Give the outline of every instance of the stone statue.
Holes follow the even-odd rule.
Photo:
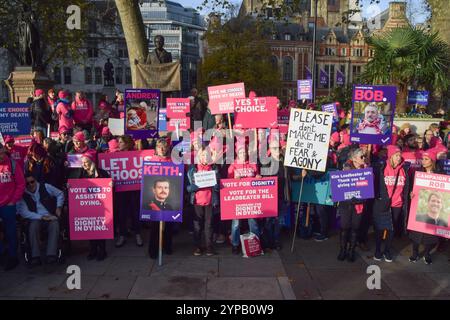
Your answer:
[[[38,29],[34,14],[28,6],[24,5],[22,12],[19,13],[18,22],[19,44],[19,54],[20,64],[23,66],[30,66],[34,69],[39,69],[42,65],[40,54],[40,41]]]
[[[112,63],[111,63],[109,58],[108,57],[107,61],[104,66],[104,72],[103,70],[104,76],[104,85],[107,86],[114,86],[114,68]]]
[[[148,64],[154,64],[171,63],[172,61],[172,57],[171,53],[167,51],[163,48],[164,44],[164,37],[160,35],[156,35],[154,38],[155,47],[157,48],[148,54],[146,62]]]

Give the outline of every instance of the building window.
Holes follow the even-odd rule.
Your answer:
[[[95,70],[95,84],[102,84],[103,82],[102,72],[102,68],[98,67],[96,67]]]
[[[272,33],[272,40],[277,40],[277,35],[274,31],[274,33]]]
[[[61,69],[59,67],[55,67],[53,70],[53,72],[54,80],[56,84],[60,84],[62,83],[61,80],[62,82],[61,73]]]
[[[374,57],[374,52],[375,54],[374,49],[370,49],[369,52],[369,57]]]
[[[337,5],[336,4],[336,0],[328,0],[328,5],[333,6]]]
[[[285,33],[284,36],[284,40],[287,41],[291,41],[291,34],[289,33]]]
[[[363,53],[363,49],[359,48],[357,49],[353,49],[353,56],[360,57],[362,57]]]
[[[325,55],[330,56],[335,56],[336,54],[336,49],[334,48],[325,48]]]
[[[88,32],[91,33],[97,33],[97,21],[93,18],[92,18],[88,20]]]
[[[273,68],[273,69],[277,70],[278,68],[278,60],[276,56],[271,56],[271,64]]]
[[[126,84],[130,84],[132,83],[131,70],[130,68],[126,68],[125,75],[125,82]]]
[[[287,56],[286,55],[283,59],[283,80],[286,81],[292,81],[293,79],[293,61],[291,57]]]
[[[116,84],[122,84],[123,82],[123,70],[120,66],[119,68],[116,68]]]
[[[354,81],[358,78],[361,73],[361,66],[352,66],[352,77],[353,81]]]
[[[85,84],[92,84],[92,69],[90,67],[86,67],[85,70]]]
[[[70,84],[72,83],[71,78],[71,68],[69,67],[65,67],[64,70],[64,83],[66,84]]]
[[[89,41],[87,45],[87,56],[90,58],[97,58],[98,56],[98,47],[97,42],[93,41]]]
[[[328,77],[328,82],[326,86],[327,88],[330,87],[330,88],[334,87],[335,69],[334,65],[325,65],[324,71],[327,73]]]
[[[341,51],[341,55],[343,56],[347,56],[347,53],[346,48],[342,48]]]
[[[128,58],[128,52],[127,48],[126,43],[121,41],[120,43],[119,41],[119,47],[118,54],[119,58]]]

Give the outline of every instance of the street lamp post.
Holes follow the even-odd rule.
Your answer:
[[[312,84],[313,98],[313,102],[315,102],[316,92],[316,39],[317,33],[316,35],[317,27],[317,20],[318,0],[315,0],[315,7],[314,28],[313,36],[312,61]]]

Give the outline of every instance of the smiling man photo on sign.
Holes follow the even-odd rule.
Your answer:
[[[379,109],[376,103],[368,103],[364,109],[364,118],[361,120],[356,129],[358,133],[365,134],[385,134],[387,130],[386,122],[385,121],[383,115],[380,114]]]
[[[443,201],[442,196],[434,192],[429,194],[427,202],[427,212],[423,214],[417,214],[416,221],[438,226],[448,227],[448,223],[442,218]]]

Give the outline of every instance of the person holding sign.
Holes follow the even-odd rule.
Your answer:
[[[219,196],[219,173],[216,165],[212,165],[211,155],[209,149],[205,147],[201,147],[198,151],[198,164],[191,164],[187,173],[188,181],[187,190],[190,194],[190,202],[194,207],[195,212],[193,224],[194,224],[194,242],[195,248],[193,252],[194,256],[200,256],[202,252],[201,240],[204,232],[205,240],[206,255],[211,256],[215,254],[212,242],[212,229],[213,207],[217,207],[220,201]],[[212,187],[201,188],[197,185],[196,174],[200,172],[211,172],[215,172],[216,182]]]
[[[419,247],[421,243],[425,246],[423,258],[425,263],[427,265],[432,263],[431,250],[438,244],[439,238],[436,236],[415,231],[410,231],[409,236],[412,242],[412,254],[409,259],[409,261],[414,263],[419,260]],[[436,155],[433,151],[429,150],[422,153],[422,168],[418,171],[422,171],[428,173],[440,173],[436,168]],[[428,221],[432,219],[433,224],[439,223],[438,214],[435,213],[438,212],[437,208],[439,208],[439,200],[431,194],[428,200],[428,204],[429,212],[425,218],[417,218]],[[410,193],[412,198],[415,196],[414,193]]]
[[[96,155],[95,151],[90,150],[83,154],[82,159],[82,167],[78,172],[78,176],[75,178],[82,179],[89,179],[106,178],[110,178],[109,174],[105,170],[98,168],[95,163]],[[90,240],[90,250],[87,259],[90,260],[97,259],[97,261],[102,261],[107,257],[106,248],[106,240]],[[110,186],[112,188],[112,182]]]
[[[236,147],[237,156],[235,162],[230,165],[228,169],[228,179],[235,179],[256,177],[257,179],[261,178],[257,164],[251,164],[246,158],[246,153],[247,149],[245,143],[239,143]],[[234,219],[232,221],[231,230],[232,254],[239,254],[240,232],[239,228],[240,226],[240,220]],[[259,237],[259,230],[258,225],[255,219],[248,219],[249,228],[251,233],[253,233]]]
[[[390,250],[394,235],[400,237],[405,229],[408,206],[409,181],[408,170],[403,161],[400,148],[394,145],[387,146],[387,161],[375,166],[374,171],[375,178],[374,183],[375,199],[373,207],[373,214],[375,231],[376,245],[374,260],[379,261],[384,257],[386,262],[392,262],[392,256]],[[385,242],[385,247],[382,254],[381,247],[383,239]]]
[[[341,217],[340,246],[340,250],[338,256],[338,260],[343,261],[347,257],[349,262],[354,262],[356,258],[355,253],[357,238],[361,223],[362,217],[365,207],[365,200],[351,200],[349,201],[345,201],[339,202],[338,211]],[[343,170],[353,170],[366,168],[366,164],[365,160],[366,158],[364,150],[358,148],[351,151],[350,152],[348,160],[343,166]]]
[[[151,259],[155,259],[158,257],[159,245],[159,233],[160,222],[156,221],[151,221],[150,224],[149,254]],[[168,143],[166,139],[161,138],[156,141],[155,155],[151,157],[151,161],[170,162],[171,160],[169,156],[170,152],[170,148]],[[172,254],[173,222],[166,222],[163,233],[163,249],[165,254],[170,255]],[[168,197],[168,191],[161,193],[165,194],[163,197]],[[164,183],[161,187],[165,187]],[[170,210],[169,208],[165,208],[166,210]]]

